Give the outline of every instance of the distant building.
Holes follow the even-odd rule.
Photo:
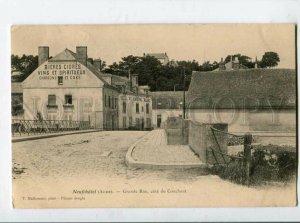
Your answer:
[[[242,64],[240,64],[238,57],[236,57],[233,59],[232,55],[231,58],[229,62],[225,63],[225,60],[224,62],[222,57],[221,60],[220,64],[219,62],[219,67],[216,69],[212,71],[221,71],[225,70],[230,71],[228,70],[233,70],[248,69],[248,67],[247,67]]]
[[[234,69],[211,72],[205,72],[193,71],[191,81],[188,92],[186,92],[186,118],[195,121],[205,123],[223,122],[228,123],[229,131],[242,133],[249,132],[273,132],[296,133],[296,104],[297,100],[296,93],[296,71],[293,69]],[[150,93],[153,103],[153,126],[159,128],[163,126],[168,117],[180,117],[183,113],[183,91],[159,91]]]
[[[167,54],[168,53],[145,53],[143,54],[145,58],[145,56],[151,56],[159,60],[162,64],[163,65],[167,65],[169,62],[169,58]]]
[[[200,122],[225,122],[229,124],[229,130],[239,132],[266,131],[271,131],[296,132],[296,71],[293,69],[231,69],[229,70],[222,70],[215,72],[203,72],[193,71],[190,85],[186,97],[186,103],[188,118]]]
[[[150,92],[150,93],[152,100],[152,115],[153,127],[158,128],[162,127],[163,123],[169,118],[167,117],[178,117],[182,115],[183,101],[183,91],[157,91],[155,92]]]
[[[152,109],[152,101],[150,97],[139,89],[137,75],[133,75],[129,78],[103,73],[101,71],[101,64],[87,56],[87,47],[83,46],[78,46],[75,53],[67,48],[49,60],[49,47],[39,47],[39,67],[22,83],[23,93],[23,98],[24,118],[30,120],[35,119],[38,112],[46,120],[89,121],[93,128],[110,130],[134,128],[135,129],[150,129],[152,125],[151,119]]]
[[[12,70],[11,73],[11,81],[14,82],[18,82],[20,79],[22,75],[22,72],[18,70]]]

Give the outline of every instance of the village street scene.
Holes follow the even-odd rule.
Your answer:
[[[162,25],[52,26],[16,26],[12,28],[11,80],[11,109],[13,206],[17,208],[107,207],[247,207],[296,206],[297,147],[296,90],[295,25],[223,25]],[[217,34],[212,38],[208,38],[212,33]],[[75,38],[72,33],[78,34]]]

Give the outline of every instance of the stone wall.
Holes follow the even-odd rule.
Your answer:
[[[183,120],[177,117],[171,117],[166,122],[165,129],[167,136],[167,140],[169,145],[181,144],[182,145],[189,145],[191,149],[195,152],[204,163],[215,164],[217,159],[219,163],[223,163],[227,161],[228,157],[221,154],[227,154],[228,135],[225,133],[228,132],[228,123],[201,123],[189,120]],[[224,132],[214,131],[213,132],[212,128],[223,131]],[[212,151],[213,148],[214,154]]]
[[[199,155],[199,157],[203,162],[207,163],[212,164],[216,163],[215,156],[219,163],[224,163],[224,159],[226,160],[229,158],[220,153],[227,154],[227,146],[228,136],[227,134],[215,131],[213,132],[211,128],[214,128],[228,133],[228,123],[200,123],[189,121],[189,128],[188,143],[190,147],[195,153]],[[212,153],[212,149],[217,152]],[[220,150],[219,148],[220,145]]]

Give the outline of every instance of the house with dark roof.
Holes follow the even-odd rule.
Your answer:
[[[88,58],[86,46],[76,46],[76,53],[68,49],[63,50],[62,52],[49,59],[49,47],[43,46],[39,48],[39,67],[29,75],[22,83],[23,97],[24,119],[34,120],[39,113],[44,119],[51,120],[89,121],[92,128],[105,129],[136,128],[142,129],[147,128],[151,128],[151,112],[152,102],[149,96],[140,92],[139,88],[137,75],[133,75],[129,78],[108,74],[102,73],[98,63],[94,64],[93,60]]]
[[[151,56],[155,58],[161,62],[163,66],[164,65],[165,65],[169,63],[169,58],[166,52],[164,53],[144,53],[144,57],[147,56]]]
[[[153,126],[158,128],[162,126],[162,122],[163,123],[170,117],[178,117],[182,115],[183,101],[183,91],[157,91],[155,92],[150,92],[150,93],[152,100],[152,116]]]
[[[219,67],[212,71],[221,71],[228,70],[226,71],[235,70],[244,69],[248,69],[248,67],[240,63],[238,57],[235,57],[234,60],[232,56],[231,55],[230,61],[226,63],[225,64],[225,60],[224,62],[222,57],[221,60],[219,64]],[[256,65],[257,67],[257,64]]]
[[[235,69],[230,70],[222,70],[214,72],[203,72],[193,71],[192,77],[186,98],[186,106],[188,110],[188,118],[203,122],[228,122],[230,131],[274,131],[295,132],[296,126],[296,71],[293,69]]]

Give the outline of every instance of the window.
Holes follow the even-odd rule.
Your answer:
[[[105,107],[107,106],[107,99],[106,94],[104,99]]]
[[[63,76],[58,76],[58,85],[63,85]]]
[[[115,105],[114,104],[114,96],[112,96],[111,100],[112,98],[112,102],[111,105],[112,103],[112,107],[113,109]]]
[[[108,106],[110,109],[111,105],[111,99],[109,95],[108,100]]]
[[[56,95],[48,95],[48,106],[56,106]]]
[[[115,98],[115,108],[117,108],[117,98]]]
[[[70,105],[72,105],[72,95],[65,95],[65,104]]]
[[[146,112],[148,115],[150,110],[149,107],[149,103],[147,103],[146,106]]]
[[[139,113],[139,103],[136,103],[136,113]]]
[[[126,102],[123,102],[123,113],[126,113]]]
[[[142,112],[144,112],[144,107],[142,105]]]

